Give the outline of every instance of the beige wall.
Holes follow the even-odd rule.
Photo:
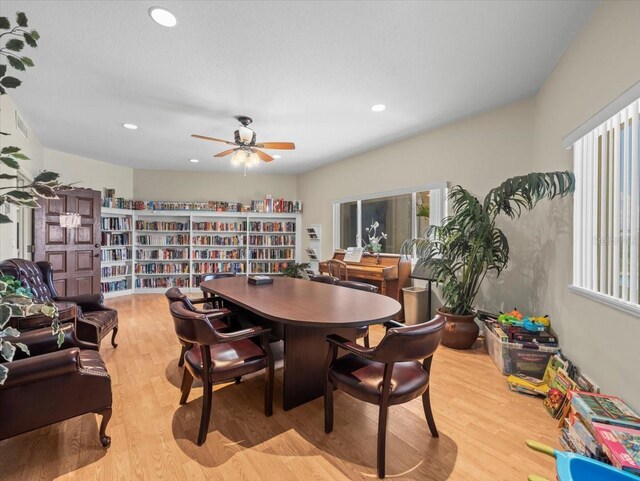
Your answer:
[[[303,225],[322,224],[321,256],[326,258],[331,256],[333,234],[332,201],[349,196],[386,191],[444,181],[462,185],[478,196],[482,196],[507,177],[527,173],[530,169],[533,140],[533,100],[525,100],[501,108],[328,165],[298,177],[298,190],[304,206]],[[510,309],[515,305],[525,308],[528,301],[525,286],[526,279],[519,274],[508,272],[493,284],[499,287],[499,295],[493,295],[486,308],[506,307]],[[520,247],[524,241],[519,233],[523,226],[504,221],[505,230],[509,233],[513,251],[513,265],[521,266],[528,262]]]
[[[117,196],[129,199],[133,198],[133,168],[122,166],[45,148],[44,153],[45,169],[60,173],[62,182],[67,183],[75,182],[80,187],[93,189],[102,192],[104,188],[115,188]]]
[[[275,198],[284,198],[288,200],[298,200],[297,188],[295,175],[276,175],[248,173],[246,177],[239,173],[225,173],[186,171],[158,170],[143,170],[135,169],[134,174],[134,198],[138,200],[202,201],[216,200],[248,203],[251,199],[263,199],[266,194],[270,194]]]
[[[536,238],[531,244],[531,254],[538,260],[531,288],[541,309],[550,314],[560,337],[563,351],[599,383],[603,390],[621,396],[640,411],[640,319],[569,292],[567,286],[571,283],[572,263],[572,204],[569,200],[535,212],[534,218]],[[533,167],[538,170],[572,169],[572,152],[564,150],[561,145],[562,138],[640,79],[640,29],[637,24],[640,17],[640,2],[607,1],[598,7],[591,19],[578,35],[536,97]]]

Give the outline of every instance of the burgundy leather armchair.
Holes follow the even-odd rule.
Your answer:
[[[176,333],[181,340],[194,346],[185,353],[185,367],[181,390],[180,405],[186,403],[194,379],[202,381],[204,397],[197,445],[202,445],[206,440],[211,412],[213,384],[230,381],[254,372],[265,369],[265,416],[271,416],[273,408],[274,362],[268,339],[269,329],[254,327],[232,332],[218,332],[212,325],[213,316],[195,313],[187,309],[182,302],[173,302],[170,307]],[[253,342],[254,338],[260,340],[260,346]],[[216,317],[223,317],[219,313]]]
[[[106,431],[112,410],[111,381],[104,363],[99,354],[97,345],[77,340],[72,324],[63,325],[64,343],[58,348],[57,337],[53,336],[50,328],[43,328],[22,333],[19,338],[7,338],[15,342],[21,342],[27,345],[30,351],[30,357],[18,350],[13,361],[3,364],[9,369],[8,376],[4,384],[0,386],[0,404],[4,413],[0,425],[0,440],[4,439],[61,421],[88,413],[96,413],[102,415],[99,435],[100,441],[105,448],[112,442]]]
[[[377,458],[377,469],[379,478],[385,478],[385,461],[386,429],[389,406],[405,403],[421,396],[426,419],[433,437],[438,437],[438,433],[431,409],[429,391],[432,357],[441,341],[445,322],[444,317],[438,316],[429,322],[412,326],[405,326],[392,320],[384,324],[390,329],[376,348],[363,348],[356,343],[336,335],[327,336],[329,348],[326,364],[325,391],[325,432],[330,433],[333,429],[333,392],[336,387],[357,399],[379,406],[379,416]],[[346,350],[349,354],[337,359],[338,347]]]
[[[117,347],[115,340],[118,330],[118,312],[103,305],[103,294],[88,294],[64,297],[59,295],[54,285],[52,268],[50,263],[45,261],[35,262],[23,259],[10,259],[0,262],[0,270],[3,274],[13,276],[33,291],[35,302],[43,302],[62,301],[75,302],[79,308],[76,326],[77,335],[80,339],[100,345],[100,341],[112,330],[111,345]]]

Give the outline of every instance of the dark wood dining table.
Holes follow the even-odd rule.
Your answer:
[[[274,284],[260,285],[249,284],[246,276],[207,280],[200,284],[202,291],[216,295],[239,307],[277,326],[279,332],[283,332],[284,348],[284,377],[283,410],[289,410],[323,395],[324,364],[328,348],[325,337],[330,334],[337,334],[352,340],[356,339],[356,327],[381,323],[393,318],[401,309],[400,303],[386,296],[338,286],[285,277],[274,276]]]

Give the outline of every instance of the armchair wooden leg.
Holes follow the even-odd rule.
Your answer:
[[[112,411],[111,407],[97,413],[102,416],[100,427],[99,434],[100,441],[103,447],[108,448],[111,443],[111,437],[106,435],[106,429],[112,415]]]
[[[181,392],[180,405],[184,405],[187,401],[192,385],[193,381],[193,377],[189,370],[185,368],[184,370],[182,383],[181,386]]]
[[[431,390],[427,386],[427,389],[422,396],[423,407],[425,414],[426,419],[430,430],[433,437],[439,437],[439,436],[431,408],[429,391]]]
[[[379,416],[377,450],[377,465],[378,477],[381,479],[385,477],[385,463],[386,441],[387,422],[388,414],[388,406],[384,402],[380,407]]]
[[[324,405],[325,413],[325,433],[329,434],[332,432],[334,423],[333,418],[333,394],[334,388],[333,384],[328,381],[329,380],[325,379]]]
[[[184,356],[188,350],[186,346],[182,346],[181,349],[178,365],[180,367],[182,367],[184,364]]]
[[[363,341],[364,339],[364,344],[365,348],[370,348],[370,343],[369,330],[367,330],[367,334],[364,336]]]
[[[115,339],[118,332],[118,326],[114,327],[111,339],[111,343],[114,348],[115,348],[118,346],[115,342]]]
[[[207,436],[210,419],[211,412],[212,396],[213,391],[211,383],[205,380],[203,382],[203,400],[201,420],[198,438],[197,443],[198,446],[202,446],[206,440]]]

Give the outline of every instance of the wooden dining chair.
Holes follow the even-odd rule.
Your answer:
[[[339,278],[328,275],[324,275],[320,274],[321,275],[311,275],[309,276],[309,280],[316,282],[328,284],[332,285],[336,285],[340,282]]]
[[[200,283],[207,281],[224,278],[236,277],[236,272],[218,272],[216,273],[211,273],[202,275],[200,279]],[[211,305],[212,308],[217,308],[228,307],[230,306],[225,306],[225,301],[221,298],[209,292],[203,291],[203,296],[208,299],[208,301]]]
[[[340,281],[338,284],[339,286],[363,291],[373,293],[378,293],[378,287],[367,283],[355,281]],[[361,326],[357,328],[357,337],[358,339],[362,338],[364,343],[365,347],[370,348],[369,326]]]
[[[209,302],[207,298],[191,299],[186,296],[178,287],[172,287],[164,293],[170,307],[173,302],[182,302],[187,309],[195,313],[207,315],[211,315],[223,313],[228,317],[231,313],[226,309],[198,309],[195,305],[202,304]],[[178,363],[179,368],[184,365],[184,355],[187,350],[191,348],[193,344],[186,342],[181,339],[179,339],[181,346],[181,351]],[[212,321],[213,326],[219,330],[224,330],[228,329],[228,324],[223,321],[224,317],[214,318]]]
[[[327,270],[330,276],[336,277],[342,281],[348,281],[348,270],[347,265],[345,262],[335,259],[331,259],[326,261]]]
[[[264,411],[266,416],[271,416],[273,411],[274,361],[268,340],[270,329],[261,327],[254,327],[232,332],[220,332],[213,325],[213,317],[193,312],[186,308],[182,302],[173,302],[170,307],[176,333],[180,339],[193,345],[185,354],[185,367],[181,390],[180,405],[186,404],[194,379],[201,380],[203,387],[203,400],[201,418],[197,444],[202,445],[206,440],[211,412],[213,384],[231,381],[239,377],[265,369]],[[259,338],[260,345],[253,343],[252,338]],[[220,313],[216,318],[222,318]]]
[[[326,363],[324,404],[325,408],[325,432],[330,433],[333,429],[333,390],[337,388],[358,399],[379,406],[379,416],[377,454],[377,470],[379,479],[385,477],[385,457],[386,431],[389,406],[405,403],[421,395],[426,420],[433,437],[439,437],[431,408],[429,392],[432,358],[441,340],[445,323],[444,316],[438,316],[429,322],[411,326],[405,326],[392,320],[384,324],[390,327],[380,344],[374,348],[364,348],[355,343],[335,334],[327,336],[329,347]],[[348,351],[347,355],[337,358],[338,348]]]

